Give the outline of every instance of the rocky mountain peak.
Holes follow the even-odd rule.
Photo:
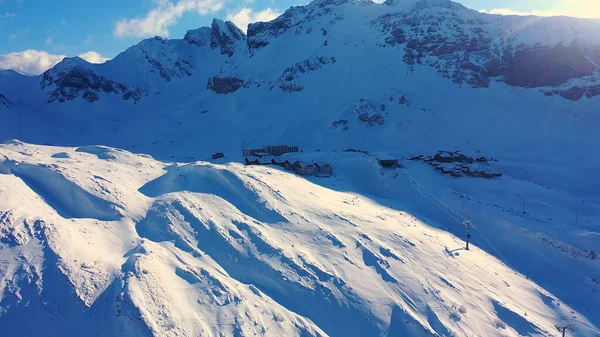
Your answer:
[[[184,37],[184,40],[191,44],[196,45],[201,47],[208,46],[212,49],[219,49],[222,54],[231,57],[235,54],[236,44],[245,41],[246,36],[244,32],[236,26],[233,22],[220,20],[215,18],[212,22],[210,27],[204,27],[194,30],[188,31]]]
[[[232,57],[236,48],[235,45],[239,42],[245,40],[246,36],[243,31],[238,28],[233,22],[220,20],[215,18],[211,25],[211,40],[210,44],[211,48],[218,48],[221,50],[221,54]]]
[[[107,79],[81,64],[81,61],[86,62],[78,58],[66,59],[58,66],[46,71],[40,84],[41,88],[48,90],[48,104],[58,100],[62,103],[69,100],[73,100],[80,97],[89,102],[93,102],[100,99],[99,93],[103,92],[108,93],[121,94],[124,100],[132,99],[137,102],[145,93],[143,90]]]
[[[344,5],[360,5],[367,6],[376,4],[369,0],[316,0],[307,5],[301,6],[291,7],[274,20],[267,22],[258,22],[249,24],[248,29],[248,47],[251,54],[268,45],[273,41],[289,31],[293,31],[294,35],[300,35],[304,32],[310,34],[311,28],[305,28],[312,22],[318,21],[327,22],[328,25],[332,25],[344,19],[343,11],[337,8]]]
[[[201,27],[201,28],[188,31],[184,36],[184,40],[191,44],[203,47],[209,44],[212,31],[211,27]]]
[[[77,57],[66,57],[52,68],[46,71],[45,73],[52,73],[63,72],[73,68],[82,67],[87,67],[91,64],[85,60],[81,58],[76,56]]]

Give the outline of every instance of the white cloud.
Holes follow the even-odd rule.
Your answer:
[[[93,51],[89,51],[87,52],[79,55],[79,57],[91,63],[95,63],[98,64],[103,63],[109,60],[110,59],[103,56],[97,52]]]
[[[16,14],[8,12],[4,12],[6,13],[0,13],[0,19],[5,18],[13,18],[17,15]]]
[[[574,0],[572,1],[565,1],[558,6],[553,7],[546,10],[540,10],[534,9],[530,11],[518,11],[507,8],[497,8],[487,11],[482,9],[480,12],[492,14],[507,15],[513,15],[526,16],[530,15],[541,16],[566,16],[584,18],[600,18],[600,1],[596,0]]]
[[[44,51],[32,50],[27,50],[22,52],[18,52],[0,55],[0,69],[11,69],[24,74],[37,75],[42,73],[55,65],[67,56],[63,55],[53,55]]]
[[[149,37],[158,35],[165,36],[169,36],[168,28],[176,23],[179,18],[186,12],[194,11],[201,15],[206,15],[221,10],[226,0],[178,0],[175,4],[167,0],[158,0],[158,6],[150,11],[145,17],[123,20],[117,23],[114,29],[114,35],[121,37]]]
[[[0,55],[0,69],[11,69],[21,73],[32,75],[38,75],[51,68],[64,59],[67,55],[58,55],[50,54],[45,51],[31,50],[27,50],[22,52],[16,52],[3,55]],[[89,51],[78,56],[91,63],[104,63],[109,59],[94,51]]]
[[[480,12],[489,14],[506,15],[529,16],[533,15],[534,16],[552,16],[563,15],[565,14],[560,14],[556,12],[548,11],[533,10],[528,12],[518,11],[507,8],[496,8],[489,11],[484,10],[480,10]]]
[[[276,10],[269,8],[259,12],[255,12],[249,8],[242,8],[236,12],[228,14],[226,20],[231,21],[237,25],[241,29],[245,32],[247,31],[248,25],[250,23],[262,21],[263,22],[270,21],[276,18],[281,14]]]

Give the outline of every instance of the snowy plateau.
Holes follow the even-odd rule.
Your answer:
[[[425,337],[560,336],[555,324],[572,324],[567,336],[600,337],[600,33],[600,20],[488,15],[447,0],[389,0],[381,5],[365,0],[317,0],[305,6],[292,7],[273,21],[250,24],[246,34],[232,23],[215,19],[210,26],[190,31],[181,39],[152,38],[138,43],[104,64],[91,64],[79,58],[68,58],[39,76],[27,76],[11,71],[0,71],[0,336],[240,336]],[[298,145],[303,151],[281,155],[282,160],[331,164],[334,173],[330,177],[301,176],[276,165],[245,165],[241,149],[282,144]],[[502,176],[473,178],[474,162]],[[383,156],[400,159],[400,168],[382,168],[377,159]],[[464,220],[472,220],[471,250],[465,250]],[[211,159],[213,153],[224,153],[224,158]]]

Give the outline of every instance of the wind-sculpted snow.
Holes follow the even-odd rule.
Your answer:
[[[100,198],[88,192],[72,182],[59,170],[50,166],[42,165],[35,165],[23,163],[19,164],[8,161],[0,164],[0,172],[4,171],[15,176],[20,178],[26,185],[34,191],[63,218],[93,218],[105,221],[118,220],[121,216],[118,206]]]
[[[90,336],[415,336],[490,336],[551,335],[556,321],[566,319],[575,325],[578,335],[589,337],[599,334],[594,311],[581,311],[585,306],[596,308],[593,299],[552,293],[533,282],[539,278],[551,289],[558,290],[543,273],[523,269],[537,276],[531,279],[498,260],[475,241],[470,252],[463,249],[464,242],[443,229],[442,212],[430,211],[417,218],[423,206],[405,175],[426,175],[430,168],[409,167],[399,176],[379,170],[373,158],[361,153],[290,154],[309,161],[312,156],[327,156],[337,172],[333,177],[305,179],[278,168],[232,164],[165,164],[151,158],[105,147],[70,148],[29,145],[16,141],[0,145],[0,262],[0,324],[5,332],[25,336],[83,334]],[[534,188],[524,181],[517,183],[486,181],[477,186],[484,188]],[[579,257],[564,255],[573,271],[572,278],[581,274]],[[101,212],[107,204],[115,207],[120,215],[112,218]],[[62,210],[77,211],[86,217],[72,217],[56,210],[60,200]],[[492,206],[482,211],[503,221],[503,212],[494,213]],[[537,245],[544,254],[563,254]],[[543,264],[545,259],[533,255],[528,258]],[[473,190],[470,198],[483,198]],[[530,240],[525,235],[512,240]],[[449,178],[431,174],[439,180]],[[484,206],[486,198],[476,202]]]
[[[173,166],[167,168],[167,173],[159,178],[152,181],[140,188],[140,192],[150,197],[155,197],[174,192],[187,191],[214,195],[218,196],[231,203],[238,209],[248,215],[261,221],[269,222],[273,223],[286,220],[276,212],[265,207],[260,195],[237,176],[229,171],[210,166],[202,165],[193,165],[189,164],[181,167]]]

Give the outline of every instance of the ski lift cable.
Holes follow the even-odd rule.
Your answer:
[[[474,229],[479,233],[482,238],[498,255],[498,256],[502,258],[507,265],[514,269],[514,268],[509,262],[506,258],[495,246],[477,227],[478,226],[470,226]],[[431,197],[438,201],[454,213],[458,215],[458,216],[466,221],[467,220],[469,220],[454,209],[446,204],[430,192],[424,187],[417,182],[415,181],[416,184],[422,187],[424,191],[425,191],[432,196]]]
[[[464,220],[468,220],[467,218],[463,216],[453,208],[446,204],[442,201],[420,184],[417,182],[413,180],[414,183],[422,188],[422,190],[428,194],[434,199],[446,207],[446,208],[454,213]],[[476,226],[472,226],[492,248],[497,253],[504,259],[506,260],[506,259],[501,253],[487,238]],[[460,223],[462,223],[462,221],[456,219],[456,217],[452,217]],[[440,209],[444,209],[435,203]],[[449,212],[444,211],[447,213]]]
[[[445,213],[459,224],[462,224],[462,221],[451,214],[445,209],[439,205],[427,195],[422,192],[424,191],[420,191],[415,185],[410,184],[414,189],[426,198],[432,203],[442,210]],[[478,247],[484,247],[476,237],[472,237],[472,239]]]
[[[458,212],[438,198],[430,192],[424,187],[420,184],[418,182],[414,181],[414,183],[418,185],[432,197],[454,213],[458,215],[458,216],[466,221],[467,220],[469,220],[467,218],[463,216]],[[490,245],[495,252],[508,264],[508,261],[504,255],[499,251],[491,241],[487,239],[487,238],[476,226],[472,226],[481,236],[485,241],[488,245]]]
[[[424,187],[413,179],[414,183],[425,191],[429,194],[436,200],[454,213],[464,220],[469,220],[466,218],[456,211],[451,207],[446,204],[445,203],[430,192]]]
[[[415,185],[412,184],[410,179],[405,175],[410,185],[415,189],[422,195],[439,208],[453,219],[462,225],[462,221],[457,218],[447,211],[450,210],[464,220],[469,220],[451,207],[444,203],[438,198],[417,182],[413,180]],[[507,258],[498,250],[476,226],[472,226],[497,254],[502,259],[501,262],[508,266],[508,267],[514,271],[516,271],[515,267],[511,264]],[[448,209],[447,210],[432,200],[434,199],[438,201]],[[419,189],[415,186],[420,186],[422,190]],[[450,312],[448,308],[444,307],[448,312]]]
[[[430,192],[424,187],[412,178],[412,183],[413,182],[422,189],[424,193],[430,194],[431,198],[424,194],[423,195],[435,205],[459,223],[462,223],[462,221],[451,215],[447,210],[443,208],[438,204],[432,201],[432,198],[438,201],[448,209],[457,215],[464,220],[469,220],[458,212],[451,207],[446,204]],[[514,266],[510,262],[480,230],[476,226],[472,226],[480,235],[485,241],[498,255],[502,259],[504,263],[512,269],[515,270]],[[408,179],[410,183],[411,179]]]
[[[451,218],[459,223],[461,223],[461,220],[460,220],[455,216],[439,205],[426,194],[414,185],[412,184],[410,180],[409,181],[409,185],[415,189],[418,192],[439,208]]]

